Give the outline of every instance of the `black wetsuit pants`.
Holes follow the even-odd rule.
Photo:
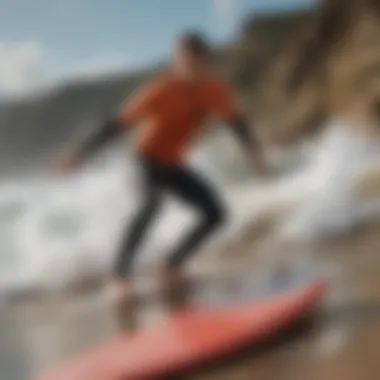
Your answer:
[[[200,245],[210,235],[225,221],[224,209],[217,195],[204,179],[187,167],[179,166],[165,166],[154,162],[150,159],[142,158],[141,162],[143,178],[143,185],[141,191],[142,205],[123,237],[121,246],[116,261],[115,274],[121,277],[129,274],[134,257],[138,248],[159,212],[164,192],[168,191],[176,196],[198,211],[201,217],[200,221],[180,243],[178,247],[169,255],[167,263],[168,267],[176,267],[182,264]]]

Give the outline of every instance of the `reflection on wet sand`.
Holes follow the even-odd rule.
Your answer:
[[[218,368],[205,369],[188,377],[196,379],[256,379],[297,380],[312,379],[377,380],[379,366],[377,357],[380,347],[380,267],[376,249],[379,245],[378,226],[372,226],[352,236],[350,243],[329,243],[308,252],[303,261],[312,265],[317,262],[321,267],[330,269],[326,272],[331,288],[311,330],[260,354],[248,353]],[[224,303],[257,297],[257,278],[263,268],[255,264],[256,259],[247,254],[236,255],[235,266],[230,265],[231,258],[218,268],[215,275],[204,275],[194,282],[191,292],[162,295],[142,304],[132,312],[112,310],[98,294],[52,301],[47,304],[26,303],[0,310],[0,364],[2,380],[18,380],[31,379],[39,372],[58,363],[124,331],[154,322],[171,310],[189,301],[199,303]]]

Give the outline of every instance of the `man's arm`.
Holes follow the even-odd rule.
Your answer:
[[[60,159],[55,167],[56,174],[61,175],[66,175],[71,173],[80,167],[86,160],[90,158],[103,147],[121,134],[123,130],[123,126],[116,118],[103,124],[96,132],[91,135],[72,153]]]
[[[100,128],[87,138],[77,150],[75,156],[81,161],[87,160],[95,154],[102,148],[115,139],[120,136],[125,129],[121,122],[116,118],[109,120],[103,124]]]
[[[256,138],[252,134],[245,119],[237,109],[230,88],[223,83],[218,82],[212,87],[212,91],[209,97],[211,105],[211,110],[218,118],[231,126],[235,135],[244,148],[250,150],[255,148],[257,144]]]
[[[74,153],[62,160],[58,166],[58,171],[66,173],[72,171],[82,164],[86,160],[90,158],[108,143],[120,136],[123,132],[130,129],[129,127],[145,117],[155,110],[159,96],[161,92],[162,86],[159,81],[154,81],[139,89],[135,95],[124,104],[114,118],[106,122],[93,134],[87,139],[83,143]]]
[[[87,158],[95,153],[112,140],[120,136],[122,132],[129,128],[128,127],[143,118],[153,110],[161,90],[161,87],[156,80],[138,89],[136,93],[126,101],[114,118],[108,121],[82,145],[78,152],[80,157]]]
[[[231,129],[243,148],[249,160],[256,170],[262,174],[265,172],[265,165],[261,147],[257,138],[254,133],[252,133],[246,120],[237,110],[231,91],[224,83],[217,83],[213,86],[213,90],[210,96],[211,106],[212,111],[219,118],[231,126]]]
[[[245,149],[251,151],[257,149],[258,145],[257,139],[254,135],[250,130],[246,121],[242,116],[238,115],[231,120],[230,123],[232,131],[243,147]]]
[[[255,168],[260,174],[264,174],[266,171],[262,148],[255,134],[250,129],[248,124],[245,119],[241,116],[236,116],[230,120],[231,129],[243,148]]]

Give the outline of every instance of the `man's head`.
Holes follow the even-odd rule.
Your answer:
[[[203,72],[207,65],[210,54],[210,48],[206,40],[201,34],[194,32],[188,32],[180,36],[177,40],[174,49],[174,69],[180,74],[190,78],[196,77]]]

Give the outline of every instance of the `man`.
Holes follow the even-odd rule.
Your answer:
[[[119,113],[114,119],[109,121],[95,134],[89,138],[75,154],[63,160],[59,169],[67,172],[76,168],[108,142],[121,134],[139,121],[145,122],[144,128],[136,147],[137,155],[141,166],[143,183],[142,192],[143,204],[129,227],[121,245],[114,271],[114,285],[119,296],[124,299],[131,298],[132,293],[131,286],[127,280],[138,247],[158,213],[161,203],[163,192],[169,191],[201,213],[201,221],[168,257],[164,272],[164,278],[172,285],[181,279],[179,268],[211,234],[221,226],[225,219],[223,206],[214,191],[201,177],[186,166],[184,156],[194,136],[199,132],[209,116],[216,116],[231,125],[253,165],[259,170],[263,168],[260,153],[243,119],[239,114],[231,97],[229,89],[210,73],[208,67],[209,47],[203,38],[195,33],[187,33],[180,37],[175,44],[172,67],[169,72],[156,78],[146,85],[121,108]]]

